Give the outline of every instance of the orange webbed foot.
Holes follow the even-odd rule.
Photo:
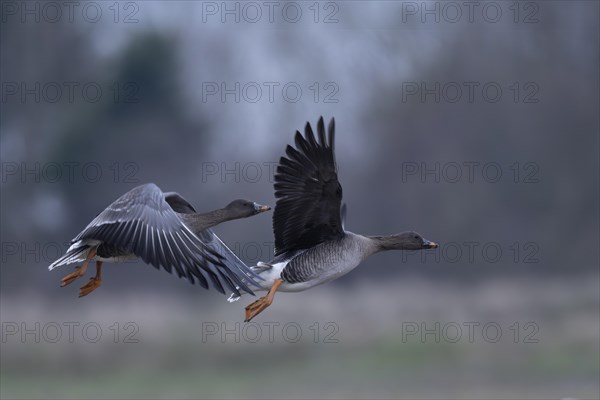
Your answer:
[[[80,288],[79,298],[80,296],[80,298],[88,295],[89,294],[101,285],[101,279],[97,277],[92,277],[88,282],[88,283]]]
[[[283,282],[281,278],[275,280],[269,291],[266,296],[260,298],[246,307],[245,310],[245,322],[249,322],[256,316],[263,311],[272,304],[274,297],[275,293],[279,287]]]
[[[265,295],[249,305],[245,309],[245,322],[249,322],[256,316],[268,307],[272,302]]]
[[[61,279],[61,287],[67,286],[76,280],[84,275],[86,271],[86,268],[80,266],[75,268],[75,271],[67,275]]]

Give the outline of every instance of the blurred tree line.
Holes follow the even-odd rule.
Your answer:
[[[381,30],[283,29],[277,36],[249,28],[247,40],[241,27],[220,26],[204,34],[165,22],[167,29],[143,25],[124,35],[124,44],[107,53],[100,51],[103,33],[71,24],[23,24],[13,19],[1,25],[2,82],[58,82],[98,83],[104,92],[97,102],[81,101],[39,102],[12,97],[2,102],[0,152],[4,165],[25,163],[30,169],[37,163],[100,163],[104,174],[117,174],[94,183],[80,181],[37,182],[28,174],[24,180],[2,171],[2,243],[33,243],[66,242],[111,201],[138,183],[155,182],[165,190],[178,190],[200,209],[216,208],[239,196],[274,203],[271,183],[200,182],[199,171],[202,161],[275,161],[306,119],[314,123],[319,115],[334,115],[344,131],[337,134],[337,158],[349,212],[348,230],[373,234],[415,229],[431,240],[455,244],[465,253],[469,243],[499,243],[506,254],[500,262],[484,262],[480,254],[470,263],[466,253],[454,264],[450,252],[434,263],[435,256],[406,255],[400,273],[393,267],[401,264],[399,254],[380,255],[346,279],[345,283],[377,273],[467,279],[495,276],[565,274],[598,270],[598,168],[598,19],[584,7],[561,14],[561,4],[544,5],[544,24],[516,31],[511,27],[491,29],[465,25],[453,31],[398,29],[401,16],[389,17]],[[221,69],[226,76],[244,75],[257,66],[289,70],[290,76],[338,77],[344,101],[330,107],[319,104],[249,105],[244,114],[238,104],[198,102],[199,80]],[[468,82],[537,83],[539,103],[525,104],[520,100],[497,103],[406,100],[407,83]],[[498,162],[506,175],[514,163],[522,174],[524,163],[533,162],[539,167],[534,184],[504,179],[497,183],[433,181],[404,176],[406,164],[423,165]],[[2,289],[14,289],[31,279],[45,283],[47,260],[9,256],[3,248]],[[259,219],[222,230],[237,240],[271,241],[269,221]],[[345,9],[350,21],[361,13],[358,7]],[[536,263],[521,262],[533,250]],[[268,131],[252,130],[257,125],[270,127]],[[399,58],[406,67],[401,69],[392,57]],[[355,48],[342,44],[356,39]],[[536,249],[524,248],[525,243],[535,243]],[[147,279],[167,279],[156,274]],[[131,277],[134,271],[120,272]]]

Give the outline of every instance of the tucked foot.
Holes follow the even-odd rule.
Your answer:
[[[85,267],[76,267],[74,272],[71,273],[67,275],[61,279],[61,287],[68,285],[85,274],[87,268],[86,264]]]
[[[80,298],[85,296],[89,294],[101,285],[101,279],[97,277],[92,277],[88,282],[88,283],[80,288],[79,298],[80,296]]]
[[[269,301],[268,296],[263,296],[249,305],[245,309],[245,322],[249,322],[256,316],[264,310],[270,305],[271,305],[272,301]]]

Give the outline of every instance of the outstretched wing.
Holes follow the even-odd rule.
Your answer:
[[[184,276],[193,284],[195,276],[203,287],[208,288],[208,282],[201,270],[209,277],[217,290],[224,293],[223,282],[234,291],[236,286],[231,284],[232,281],[237,283],[240,279],[222,263],[223,257],[200,240],[181,220],[165,200],[165,194],[155,185],[150,183],[137,187],[126,193],[110,205],[95,218],[72,242],[87,240],[99,240],[133,253],[158,269],[161,265],[170,274],[174,268],[179,277]],[[223,267],[217,269],[216,265]]]
[[[194,232],[202,241],[206,245],[221,256],[223,259],[222,263],[231,268],[235,268],[234,271],[240,271],[245,275],[237,275],[244,279],[248,279],[252,282],[255,282],[251,279],[263,279],[257,275],[241,260],[237,256],[210,228],[199,232]],[[177,193],[173,192],[165,193],[165,200],[176,213],[187,214],[196,213],[194,207],[185,199]],[[239,285],[236,280],[236,284],[250,293],[253,292],[245,285]],[[217,267],[222,268],[219,264]]]
[[[275,238],[275,256],[289,251],[309,248],[322,242],[339,238],[344,235],[340,213],[342,194],[342,188],[338,180],[334,152],[334,140],[335,122],[333,118],[329,124],[326,135],[322,116],[317,123],[318,142],[310,125],[306,124],[304,137],[298,130],[295,136],[295,148],[289,145],[285,148],[287,157],[280,158],[275,177],[275,195],[277,199],[273,217],[273,227]]]

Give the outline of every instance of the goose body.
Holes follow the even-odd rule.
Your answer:
[[[99,240],[91,239],[84,240],[79,240],[71,244],[66,253],[75,255],[66,260],[62,260],[54,263],[48,268],[51,270],[59,266],[84,261],[92,248],[97,248],[96,255],[91,258],[92,260],[113,263],[132,261],[138,259],[139,257],[124,248]]]
[[[306,290],[318,285],[326,283],[345,275],[354,269],[376,249],[373,242],[367,237],[346,231],[344,236],[340,239],[321,243],[309,249],[280,255],[268,263],[261,263],[257,266],[252,268],[261,278],[258,287],[252,286],[255,291],[261,291],[268,290],[272,286],[276,279],[283,279],[283,283],[279,287],[278,291],[289,292],[297,292]]]
[[[83,266],[62,279],[62,287],[82,276],[90,261],[96,261],[97,275],[80,291],[80,297],[88,294],[100,285],[100,270],[103,262],[120,262],[140,258],[157,269],[161,267],[170,273],[175,271],[179,277],[186,277],[192,284],[197,280],[202,287],[209,289],[209,280],[213,287],[224,294],[224,286],[237,292],[239,288],[252,292],[247,283],[253,283],[256,276],[209,228],[220,223],[257,214],[271,208],[244,200],[236,200],[224,208],[201,214],[197,213],[190,203],[175,192],[163,193],[155,184],[149,183],[137,187],[124,194],[108,206],[74,238],[66,254],[50,265],[50,270],[62,265],[83,261]]]
[[[277,200],[273,217],[273,228],[275,239],[275,256],[269,263],[259,263],[251,269],[263,280],[250,286],[257,291],[268,290],[268,294],[246,307],[246,321],[251,320],[271,304],[276,291],[299,292],[336,279],[350,272],[368,257],[380,251],[395,250],[416,250],[436,248],[437,244],[424,239],[416,232],[408,231],[393,235],[381,236],[367,236],[345,231],[343,220],[345,209],[342,205],[342,186],[338,180],[334,149],[335,122],[332,118],[326,132],[323,117],[317,122],[317,133],[316,137],[310,124],[306,123],[304,135],[297,131],[295,137],[295,146],[287,145],[285,157],[281,157],[276,171],[274,187]],[[238,299],[239,295],[235,293],[229,298],[230,302]]]

